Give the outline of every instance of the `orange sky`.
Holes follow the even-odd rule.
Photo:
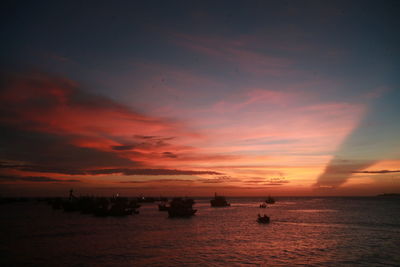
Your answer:
[[[130,194],[170,195],[183,194],[202,196],[212,195],[214,191],[233,196],[250,195],[365,195],[388,192],[399,186],[396,178],[398,171],[379,173],[380,170],[396,170],[399,160],[382,160],[372,164],[361,173],[348,173],[349,180],[341,186],[315,187],[316,180],[323,172],[333,157],[332,153],[358,125],[369,106],[337,102],[309,103],[303,99],[313,98],[304,93],[283,93],[259,89],[251,90],[211,104],[209,109],[189,109],[178,112],[190,119],[182,120],[171,119],[178,110],[164,111],[164,117],[149,116],[134,111],[107,98],[82,92],[77,83],[61,78],[40,73],[8,75],[8,83],[1,95],[6,111],[14,116],[2,118],[3,125],[7,125],[11,141],[20,143],[6,148],[9,157],[2,162],[2,184],[14,192],[41,194],[61,193],[71,187],[84,194],[111,194],[118,191]],[[371,169],[378,173],[367,173]]]

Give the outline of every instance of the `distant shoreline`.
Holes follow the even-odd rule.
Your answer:
[[[385,197],[400,197],[400,193],[386,193],[382,194],[365,196],[274,196],[274,198],[315,198],[362,198]],[[3,199],[8,199],[29,200],[36,200],[52,198],[68,198],[68,196],[62,196],[0,196],[0,200]],[[249,198],[254,199],[258,198],[262,199],[267,197],[265,196],[226,196],[226,198]],[[214,196],[210,195],[211,196],[185,196],[188,197],[198,199],[210,199]],[[139,198],[136,196],[122,196],[129,198]],[[168,198],[179,197],[179,195],[174,196],[165,196]],[[108,197],[106,196],[102,196],[92,196],[95,197]],[[157,198],[152,196],[146,196],[152,198]],[[82,197],[84,196],[86,195],[82,195]]]

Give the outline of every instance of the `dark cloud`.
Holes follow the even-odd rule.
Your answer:
[[[171,152],[164,152],[162,153],[163,157],[170,158],[175,158],[179,157],[175,154]]]
[[[203,174],[210,175],[217,175],[222,174],[214,171],[198,171],[186,170],[166,169],[121,169],[123,170],[119,170],[119,172],[125,175],[199,175]]]
[[[202,175],[220,175],[221,173],[213,171],[198,171],[188,170],[166,169],[142,169],[120,168],[94,169],[85,169],[57,168],[50,168],[45,166],[23,165],[0,165],[0,167],[5,168],[15,169],[23,171],[32,172],[50,173],[54,173],[72,175],[104,175],[109,174],[134,175]]]
[[[359,161],[353,160],[343,160],[338,158],[334,158],[327,166],[322,174],[318,178],[317,183],[314,185],[318,188],[327,188],[336,187],[341,185],[346,182],[349,177],[354,173],[371,166],[375,163],[375,161],[363,160],[365,161],[357,160]]]
[[[80,180],[72,179],[63,180],[61,179],[56,179],[48,177],[42,176],[26,176],[8,175],[0,175],[0,181],[3,182],[13,182],[18,181],[37,182],[62,182],[60,183],[67,182],[80,182]]]
[[[247,184],[261,184],[264,182],[261,180],[245,180],[244,182]]]
[[[75,83],[70,80],[41,73],[35,73],[9,74],[1,73],[0,96],[0,154],[0,160],[7,161],[23,162],[28,165],[41,166],[44,170],[57,169],[59,173],[68,173],[73,172],[77,174],[84,169],[107,167],[138,167],[139,163],[120,156],[118,150],[126,150],[129,146],[116,146],[112,151],[105,151],[79,144],[79,140],[87,140],[91,142],[96,142],[96,138],[104,140],[104,137],[113,140],[108,128],[103,126],[110,122],[119,127],[125,127],[139,125],[166,125],[161,121],[135,112],[123,106],[108,98],[80,90]]]
[[[283,177],[271,177],[273,178],[269,178],[266,183],[263,184],[270,185],[280,185],[289,183],[289,180],[287,178]]]
[[[134,148],[136,146],[132,145],[120,145],[118,146],[112,146],[113,151],[114,150],[121,151],[130,150]]]
[[[374,174],[378,174],[393,173],[400,173],[400,170],[379,170],[377,171],[353,171],[353,173],[361,173]]]
[[[368,106],[368,111],[359,123],[357,127],[350,133],[335,153],[335,157],[330,162],[323,173],[319,176],[316,185],[318,187],[337,187],[343,185],[353,173],[358,173],[371,166],[375,163],[383,159],[396,159],[400,140],[398,136],[400,129],[400,125],[398,122],[398,115],[400,111],[399,98],[400,100],[400,90],[388,90]]]
[[[170,144],[163,139],[151,139],[138,143],[135,145],[137,148],[144,149],[149,149],[165,147],[169,146]]]
[[[74,136],[65,135],[61,136],[59,135],[21,130],[14,127],[0,126],[1,135],[0,143],[1,149],[0,154],[0,158],[4,160],[11,161],[27,162],[28,165],[39,166],[37,171],[46,172],[54,172],[46,170],[57,170],[56,173],[78,172],[82,170],[90,168],[124,166],[134,166],[138,164],[128,159],[119,157],[118,155],[110,152],[102,151],[90,148],[78,147],[70,144]],[[29,166],[24,169],[29,171]]]
[[[148,140],[162,140],[166,141],[174,139],[176,137],[169,137],[155,136],[151,136],[139,135],[135,135],[133,136],[137,139]]]
[[[254,177],[252,180],[245,180],[244,183],[246,184],[265,185],[276,186],[285,184],[289,183],[289,179],[288,181],[287,178],[283,177],[279,177],[263,178]]]
[[[153,180],[141,180],[123,181],[119,182],[122,183],[131,183],[135,184],[152,183],[162,183],[179,182],[190,182],[190,183],[194,182],[194,180],[182,179],[155,179]]]
[[[197,181],[204,183],[213,184],[223,183],[230,182],[239,182],[242,180],[235,178],[230,177],[232,176],[228,176],[224,175],[226,176],[220,176],[213,178],[206,179],[206,178],[197,179]]]
[[[159,137],[157,136],[152,136],[138,135],[134,135],[135,138],[140,139],[146,139],[144,140],[150,139],[154,139]]]

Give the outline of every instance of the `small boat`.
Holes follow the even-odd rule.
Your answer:
[[[263,203],[258,206],[261,208],[266,208],[268,206],[264,203]]]
[[[269,195],[265,201],[265,203],[270,204],[274,204],[275,203],[275,199],[270,196]]]
[[[260,223],[266,224],[270,222],[270,220],[269,216],[268,216],[264,214],[264,216],[261,216],[259,213],[258,215],[257,222]]]
[[[140,213],[137,209],[141,206],[137,204],[136,200],[132,201],[129,201],[128,198],[114,197],[110,199],[104,198],[99,198],[96,202],[96,206],[93,211],[93,214],[98,217],[106,217],[110,216],[117,217],[121,217]]]
[[[192,208],[192,207],[194,203],[195,203],[193,199],[187,198],[181,198],[177,197],[179,198],[173,198],[169,206],[167,212],[168,210],[169,217],[190,217],[194,215],[194,214],[198,211]]]
[[[214,198],[215,199],[210,200],[211,206],[214,207],[226,207],[230,206],[230,203],[227,202],[225,197],[223,196],[217,196],[216,192]]]

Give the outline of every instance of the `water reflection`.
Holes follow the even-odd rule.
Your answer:
[[[277,203],[265,209],[259,209],[260,199],[230,199],[233,206],[221,209],[211,208],[208,199],[196,199],[195,208],[199,211],[189,219],[168,219],[167,213],[159,212],[156,204],[143,204],[139,215],[122,218],[99,218],[78,214],[53,211],[44,205],[29,203],[0,207],[1,236],[0,247],[6,256],[1,261],[18,265],[89,265],[95,262],[97,266],[119,265],[152,266],[196,266],[203,265],[212,266],[243,265],[247,264],[258,265],[291,266],[297,264],[304,264],[312,266],[369,265],[376,263],[395,265],[400,261],[397,251],[400,229],[398,202],[392,200],[333,198],[316,199],[301,198],[279,199]],[[256,223],[257,214],[261,211],[271,216],[271,223],[266,225]]]

